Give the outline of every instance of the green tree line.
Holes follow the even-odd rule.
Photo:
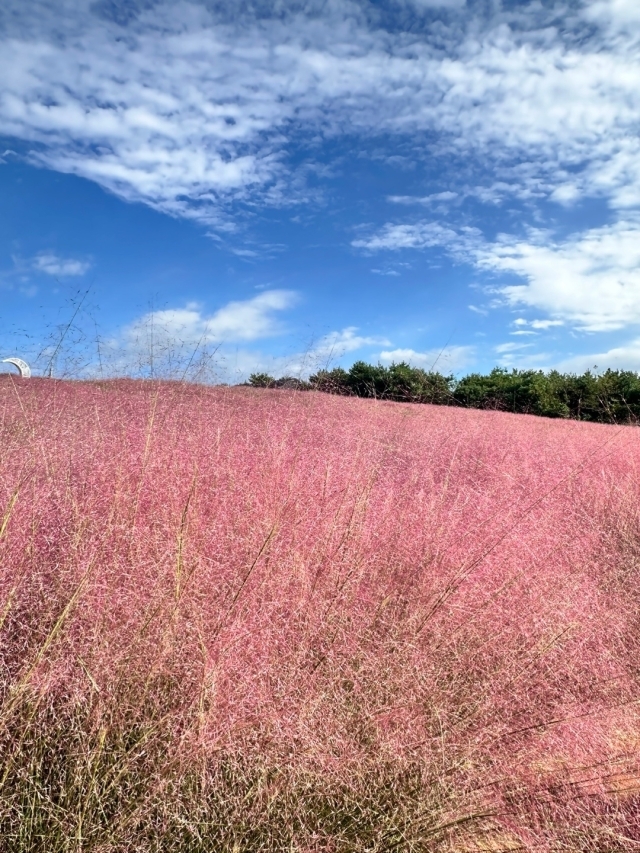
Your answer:
[[[252,374],[248,383],[255,387],[293,388],[300,390],[313,389],[334,394],[396,401],[458,406],[609,423],[637,423],[640,419],[640,374],[632,371],[608,370],[600,374],[588,371],[580,375],[550,371],[495,368],[488,374],[472,373],[461,379],[411,366],[403,362],[386,366],[356,361],[350,369],[320,370],[306,381],[287,376],[277,379],[265,373]]]

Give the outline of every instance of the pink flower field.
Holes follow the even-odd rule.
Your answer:
[[[336,397],[317,393],[126,381],[84,383],[4,377],[0,383],[0,851],[197,853],[201,851],[452,851],[629,851],[640,849],[640,432],[634,427],[605,426],[500,413]]]

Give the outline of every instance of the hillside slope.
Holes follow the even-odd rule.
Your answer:
[[[638,781],[640,434],[637,429],[296,392],[133,382],[73,383],[5,378],[0,383],[0,702],[0,850],[21,851],[467,851],[478,850],[627,851],[640,848]]]

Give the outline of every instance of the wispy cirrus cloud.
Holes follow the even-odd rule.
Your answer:
[[[289,155],[294,142],[348,132],[375,138],[384,133],[408,138],[426,131],[436,135],[422,153],[446,157],[475,152],[478,177],[491,165],[501,171],[526,159],[530,171],[515,170],[501,188],[521,197],[534,193],[566,204],[588,195],[602,196],[615,208],[640,205],[640,88],[637,84],[638,43],[633,4],[617,0],[562,11],[536,3],[486,17],[475,4],[429,0],[390,4],[385,18],[364,4],[343,0],[325,4],[302,3],[276,15],[254,15],[225,3],[161,2],[150,4],[91,3],[87,0],[8,0],[0,37],[3,90],[0,100],[0,132],[32,143],[31,158],[45,166],[89,178],[126,199],[142,201],[169,214],[197,218],[222,228],[232,226],[221,217],[220,206],[231,198],[281,204],[306,194],[296,181]],[[435,34],[421,23],[421,13],[437,10],[447,14]],[[402,6],[409,17],[385,27],[393,9]]]
[[[494,351],[498,354],[502,356],[522,351],[533,346],[533,344],[527,343],[521,343],[505,342],[494,347]]]
[[[481,233],[478,229],[468,227],[460,232],[451,227],[436,221],[422,221],[417,223],[405,224],[388,223],[368,237],[364,237],[353,240],[351,246],[371,252],[383,250],[397,251],[404,249],[423,249],[441,246],[455,248],[463,246],[470,239],[476,241],[481,238]]]

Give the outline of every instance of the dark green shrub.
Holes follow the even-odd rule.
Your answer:
[[[249,378],[249,384],[253,387],[265,388],[274,387],[276,382],[275,378],[266,373],[252,373]]]
[[[348,372],[348,378],[349,387],[354,394],[361,397],[378,398],[386,398],[389,385],[386,368],[380,365],[374,366],[361,361],[356,361]]]
[[[276,380],[272,383],[272,387],[296,390],[309,390],[311,387],[310,383],[295,377],[286,376]]]
[[[392,363],[387,372],[388,380],[388,389],[387,396],[392,399],[401,401],[442,404],[452,403],[453,376],[447,376],[434,372],[412,367],[404,362],[396,364]]]
[[[321,370],[311,376],[309,382],[314,389],[328,393],[348,395],[353,393],[349,384],[349,374],[343,368],[335,368],[331,370]]]

